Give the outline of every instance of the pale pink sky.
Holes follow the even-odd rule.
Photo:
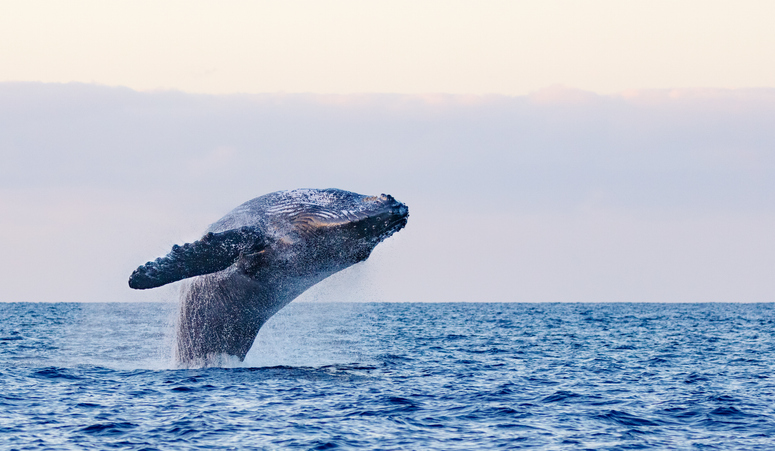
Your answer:
[[[452,0],[381,0],[198,1],[8,0],[0,4],[0,81],[86,82],[144,90],[171,89],[203,93],[313,92],[318,93],[391,92],[403,93],[453,93],[522,95],[557,83],[603,94],[634,88],[722,88],[775,87],[775,2],[764,0],[651,0],[647,1],[591,0],[458,1]]]

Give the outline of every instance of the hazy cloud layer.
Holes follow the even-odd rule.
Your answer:
[[[775,260],[775,90],[726,90],[634,91],[610,97],[556,87],[523,97],[488,96],[320,95],[197,95],[174,92],[139,93],[128,89],[76,84],[0,83],[0,264],[2,301],[99,301],[159,299],[159,293],[129,291],[125,281],[135,266],[166,252],[172,244],[195,239],[207,225],[243,201],[268,192],[299,187],[336,187],[364,193],[389,193],[411,206],[408,228],[377,250],[370,261],[315,289],[307,298],[417,301],[773,301]]]

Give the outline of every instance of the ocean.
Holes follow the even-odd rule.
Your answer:
[[[389,450],[580,449],[610,450],[629,449],[775,449],[775,309],[772,304],[689,304],[333,303],[292,303],[265,324],[244,363],[225,368],[176,369],[171,359],[175,304],[0,303],[0,449],[107,449],[150,450],[193,449],[371,449]]]

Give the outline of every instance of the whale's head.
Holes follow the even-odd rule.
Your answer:
[[[387,194],[368,196],[337,189],[314,190],[303,189],[278,193],[283,199],[275,199],[266,213],[269,218],[274,218],[277,225],[289,242],[298,243],[312,259],[328,259],[345,265],[349,265],[366,259],[377,244],[400,230],[408,223],[408,207]]]
[[[212,225],[207,233],[197,241],[173,248],[169,254],[137,268],[130,277],[129,284],[131,288],[142,289],[152,288],[186,278],[218,272],[233,266],[249,276],[254,276],[273,267],[289,274],[310,276],[330,274],[367,258],[376,245],[404,227],[408,219],[408,207],[389,195],[368,196],[337,189],[301,189],[271,193],[246,202]]]

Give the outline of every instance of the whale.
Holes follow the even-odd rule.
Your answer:
[[[151,289],[181,280],[180,297],[174,357],[178,365],[191,367],[216,365],[234,358],[243,362],[263,323],[309,288],[333,274],[367,259],[378,244],[405,227],[409,216],[408,207],[389,195],[369,196],[338,189],[301,189],[273,192],[245,202],[208,227],[204,235],[195,242],[174,246],[167,255],[138,267],[128,279],[131,289]]]

